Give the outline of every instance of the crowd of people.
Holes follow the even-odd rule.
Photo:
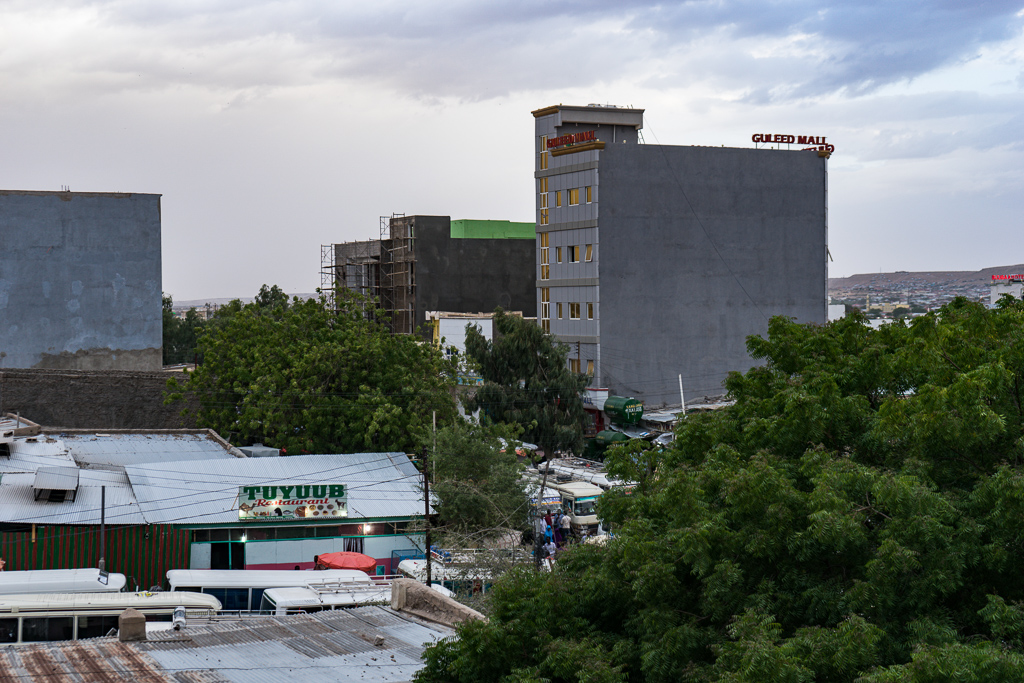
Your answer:
[[[556,509],[553,514],[549,509],[543,517],[538,518],[536,532],[543,541],[542,548],[542,558],[549,568],[553,565],[559,550],[567,544],[570,538],[571,530],[571,519],[563,513],[561,509]]]

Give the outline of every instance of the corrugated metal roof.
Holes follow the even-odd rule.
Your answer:
[[[344,484],[347,488],[349,519],[404,517],[422,515],[422,495],[418,470],[403,453],[361,453],[355,454],[311,455],[285,457],[158,463],[128,466],[126,470],[136,497],[147,522],[155,524],[214,524],[238,522],[238,490],[240,486],[307,484]]]
[[[74,500],[55,503],[34,500],[34,489],[35,473],[3,473],[0,477],[0,521],[7,523],[66,524],[100,524],[101,487],[106,485],[106,523],[111,524],[146,524],[145,519],[132,491],[128,478],[123,472],[92,470],[80,470],[78,489]]]
[[[131,433],[97,434],[61,433],[56,435],[68,450],[71,457],[77,462],[84,465],[102,465],[119,467],[156,462],[177,462],[193,460],[232,460],[237,458],[224,445],[209,434],[183,433]]]
[[[76,467],[41,467],[36,470],[33,485],[33,489],[73,491],[78,488],[79,482],[79,469]]]
[[[79,683],[83,681],[122,681],[139,683],[279,683],[283,680],[314,680],[324,683],[368,682],[395,683],[409,682],[422,666],[421,657],[424,645],[452,634],[450,629],[405,617],[385,607],[366,607],[284,617],[256,617],[235,621],[188,625],[181,631],[168,630],[151,633],[147,642],[123,643],[110,638],[6,646],[0,650],[0,682],[7,675],[22,683]],[[378,636],[384,638],[381,645],[373,644]]]

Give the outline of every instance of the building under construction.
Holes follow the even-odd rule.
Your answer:
[[[323,291],[347,290],[377,299],[389,317],[392,330],[397,333],[422,333],[427,311],[472,312],[493,311],[496,307],[523,312],[526,317],[536,317],[535,260],[535,224],[490,220],[452,220],[447,216],[417,216],[394,215],[381,218],[379,239],[321,246],[321,285]]]

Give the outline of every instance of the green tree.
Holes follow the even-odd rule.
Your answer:
[[[521,475],[523,469],[513,448],[504,446],[511,443],[511,434],[505,430],[473,424],[459,420],[437,431],[436,451],[432,458],[432,491],[437,497],[437,521],[441,529],[460,537],[486,538],[504,530],[525,528],[528,514],[528,501]]]
[[[224,315],[199,338],[199,350],[204,362],[181,383],[171,379],[169,401],[179,398],[188,391],[200,402],[196,421],[244,444],[259,441],[291,453],[310,452],[321,453],[410,450],[427,438],[434,411],[439,421],[450,421],[456,414],[448,365],[437,350],[408,336],[390,334],[384,325],[366,318],[361,309],[362,302],[350,298],[334,313],[321,300],[293,301],[289,306],[277,299],[267,306],[256,303],[237,307],[228,315]]]
[[[164,294],[162,298],[163,350],[163,365],[193,362],[196,358],[196,351],[198,338],[202,331],[204,322],[193,308],[186,312],[184,319],[178,318],[173,311],[173,301],[171,295]]]
[[[559,343],[534,322],[509,314],[498,308],[493,316],[494,340],[487,341],[475,326],[467,325],[466,354],[479,367],[484,383],[466,403],[469,410],[481,409],[493,422],[519,425],[524,431],[523,439],[538,445],[548,456],[560,451],[580,452],[582,445],[582,422],[584,415],[581,393],[591,379],[587,376],[570,370],[567,363],[568,347]]]
[[[1020,530],[1024,514],[1024,409],[1024,304],[1012,301],[994,310],[960,298],[936,312],[872,329],[860,314],[819,326],[803,326],[781,318],[772,319],[767,337],[747,340],[750,353],[766,364],[726,380],[735,405],[716,413],[689,416],[678,428],[676,441],[651,464],[626,447],[611,448],[607,459],[613,472],[644,474],[630,496],[612,491],[603,495],[598,510],[617,530],[617,537],[605,547],[584,546],[569,552],[551,574],[515,573],[494,589],[491,621],[461,626],[457,638],[428,648],[419,681],[607,680],[624,681],[834,681],[843,682],[1024,680],[1024,584],[1018,579],[1024,556]]]

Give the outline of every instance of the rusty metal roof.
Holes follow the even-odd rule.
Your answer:
[[[258,617],[187,625],[183,631],[168,630],[151,633],[147,642],[122,643],[111,637],[84,640],[15,645],[0,648],[0,683],[277,683],[286,680],[315,680],[322,683],[374,682],[407,683],[422,666],[423,645],[453,634],[450,629],[400,614],[386,607],[362,607],[283,617]]]

